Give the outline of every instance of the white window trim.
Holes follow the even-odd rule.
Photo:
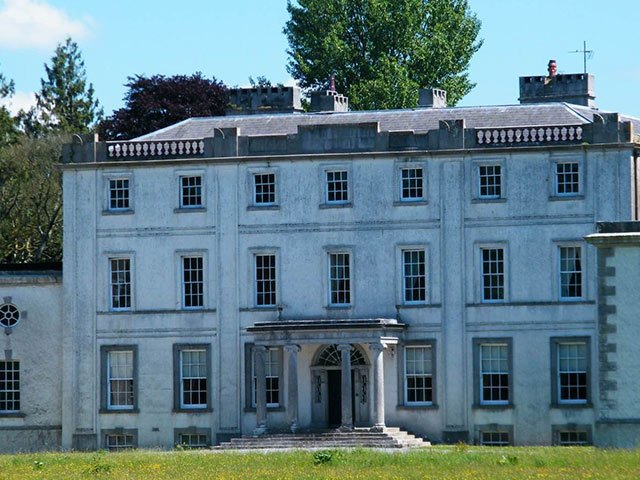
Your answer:
[[[281,282],[280,279],[280,257],[278,248],[271,248],[265,247],[263,248],[254,248],[250,249],[250,273],[249,278],[253,279],[251,293],[252,297],[249,303],[254,308],[267,310],[277,308],[281,304],[280,287]],[[262,255],[275,255],[275,289],[276,303],[267,305],[259,305],[257,299],[258,294],[257,287],[257,280],[256,257]]]
[[[396,264],[398,267],[397,279],[398,277],[398,286],[397,290],[398,300],[397,304],[400,305],[413,306],[428,305],[431,301],[432,297],[431,272],[431,257],[428,245],[422,244],[402,244],[396,246]],[[420,250],[424,251],[425,259],[425,301],[406,301],[405,298],[404,271],[404,251],[414,251],[416,250]]]
[[[137,402],[136,401],[136,357],[136,353],[134,349],[120,349],[112,348],[106,352],[105,358],[106,360],[106,409],[110,411],[131,411],[135,410]],[[116,352],[127,352],[131,353],[131,357],[132,365],[131,363],[132,372],[131,376],[133,401],[131,405],[113,405],[111,402],[111,380],[110,369],[111,363],[110,358],[110,354]]]
[[[179,366],[178,379],[180,392],[179,393],[179,405],[181,409],[190,410],[200,410],[209,409],[211,390],[210,380],[211,376],[209,372],[210,366],[208,361],[209,355],[206,346],[197,349],[196,345],[179,349],[178,357],[179,359]],[[204,378],[207,384],[207,391],[206,389],[207,401],[205,404],[191,404],[183,402],[184,397],[183,368],[183,353],[188,351],[193,352],[204,352],[205,360],[205,366],[207,370],[206,374]],[[203,378],[201,377],[189,377],[192,378]]]
[[[590,354],[589,350],[590,346],[590,342],[584,340],[569,338],[565,339],[559,338],[555,338],[554,347],[556,349],[555,358],[556,363],[555,368],[556,395],[557,397],[556,401],[558,405],[584,405],[590,403],[590,390],[591,374],[589,362],[590,362]],[[587,399],[562,399],[561,394],[562,386],[561,386],[560,353],[560,345],[584,345],[585,349],[585,359],[586,365],[585,370],[585,374],[587,385],[585,386]]]
[[[176,292],[177,298],[175,304],[178,309],[186,311],[199,311],[207,309],[209,304],[209,291],[212,286],[210,285],[208,271],[209,265],[208,254],[208,250],[199,250],[177,250],[174,255],[175,259],[176,271],[175,279],[177,287]],[[203,267],[203,306],[189,307],[185,306],[185,295],[184,282],[183,261],[183,257],[202,257]]]
[[[503,165],[499,163],[479,163],[477,166],[477,198],[481,200],[497,200],[503,198],[504,194],[503,190],[504,186],[503,176]],[[500,168],[500,172],[499,179],[500,195],[482,195],[482,176],[480,170],[487,167],[496,167]]]
[[[507,243],[503,242],[475,242],[475,253],[476,257],[477,273],[474,278],[477,283],[475,290],[477,292],[479,303],[486,304],[499,304],[508,303],[510,294],[509,281],[510,276],[509,273],[510,264],[509,259],[509,247]],[[483,284],[483,265],[482,250],[486,249],[503,249],[504,274],[504,290],[503,299],[484,299]]]
[[[354,255],[352,247],[340,247],[325,247],[325,257],[324,261],[325,267],[324,269],[325,273],[324,277],[326,282],[326,302],[327,308],[351,308],[355,302],[354,298],[355,296],[354,285],[355,287]],[[331,254],[349,254],[349,291],[350,303],[332,303],[331,300]]]
[[[493,341],[495,342],[487,341],[481,341],[478,345],[478,365],[479,405],[508,405],[511,403],[511,399],[505,400],[483,400],[483,394],[484,384],[483,380],[482,357],[482,349],[486,346],[492,346],[507,347],[507,370],[506,374],[508,375],[509,384],[508,388],[509,396],[511,396],[513,378],[512,377],[510,362],[511,361],[510,346],[509,342]]]
[[[281,347],[267,347],[265,358],[269,356],[274,351],[278,362],[277,369],[278,375],[266,375],[266,364],[265,367],[265,379],[272,378],[278,378],[278,397],[280,401],[276,403],[274,402],[266,402],[266,408],[278,408],[282,406],[283,393],[283,365],[282,365],[284,357]],[[251,349],[250,359],[251,365],[251,390],[250,394],[251,398],[251,407],[256,409],[257,399],[255,367],[255,362],[253,349]]]
[[[134,177],[133,172],[127,171],[123,172],[117,171],[119,172],[105,172],[103,175],[103,213],[132,213],[134,210]],[[110,181],[124,179],[128,180],[129,202],[128,208],[111,208]]]
[[[105,277],[106,283],[107,299],[106,303],[107,307],[105,310],[113,312],[127,312],[135,310],[136,286],[137,284],[135,262],[135,256],[133,252],[105,252],[104,256],[106,267]],[[118,260],[121,259],[129,259],[130,275],[130,307],[113,307],[113,302],[111,276],[111,260]]]
[[[426,203],[428,196],[428,179],[426,163],[422,162],[412,163],[404,163],[397,163],[395,167],[396,187],[396,196],[395,201],[402,204],[415,204]],[[403,198],[403,181],[402,172],[406,169],[422,169],[422,196],[414,198]]]
[[[322,186],[321,193],[322,191],[322,196],[320,204],[327,207],[351,206],[353,203],[353,178],[351,165],[347,164],[333,164],[331,165],[322,165],[320,169],[320,181]],[[338,201],[328,201],[328,195],[329,194],[327,172],[337,172],[339,171],[343,171],[347,172],[347,194],[348,198],[346,201],[342,200]]]
[[[469,177],[470,179],[467,184],[471,193],[472,202],[476,202],[481,203],[485,202],[489,203],[494,202],[502,202],[506,201],[508,191],[507,176],[507,171],[505,158],[501,157],[493,157],[489,158],[481,158],[473,159],[471,163],[471,171]],[[501,173],[500,177],[501,181],[501,192],[500,196],[480,196],[480,166],[500,166]]]
[[[585,163],[581,157],[577,157],[574,155],[553,155],[550,160],[550,176],[551,180],[549,183],[549,195],[552,199],[561,200],[567,200],[583,198],[585,194],[585,180],[586,176]],[[563,163],[578,163],[578,180],[579,184],[577,193],[558,193],[557,165]]]
[[[175,184],[178,198],[177,199],[177,209],[181,211],[198,210],[206,209],[207,195],[207,182],[205,170],[201,169],[182,169],[174,172]],[[201,177],[201,205],[183,205],[182,186],[182,177]]]
[[[435,393],[435,366],[436,364],[434,354],[434,343],[418,343],[416,344],[408,344],[403,346],[403,360],[402,373],[403,377],[402,381],[403,389],[403,401],[405,406],[430,406],[434,405]],[[407,369],[407,350],[412,348],[428,348],[431,354],[431,385],[432,401],[409,401],[408,398]]]
[[[8,414],[17,413],[22,410],[22,397],[21,393],[22,389],[22,376],[20,375],[21,369],[20,361],[12,358],[7,358],[0,360],[5,363],[17,364],[17,370],[13,369],[11,371],[13,372],[18,371],[18,381],[17,379],[18,386],[18,390],[8,389],[2,390],[6,393],[11,392],[18,392],[19,396],[17,401],[18,405],[18,408],[6,409],[0,409],[0,415]],[[16,399],[12,400],[12,404],[15,405]],[[9,371],[8,368],[5,372]],[[16,381],[15,379],[12,381]]]
[[[584,301],[586,297],[586,256],[585,258],[586,250],[584,244],[576,240],[571,241],[554,241],[554,258],[556,282],[556,289],[558,301],[568,303]],[[561,252],[560,248],[569,247],[580,248],[581,262],[581,291],[582,295],[578,297],[566,297],[562,296],[562,282],[561,259]]]

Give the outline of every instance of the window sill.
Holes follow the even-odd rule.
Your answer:
[[[207,207],[179,207],[181,208],[176,208],[174,209],[174,213],[202,213],[207,211]]]
[[[139,409],[137,408],[125,410],[125,409],[122,410],[101,408],[99,411],[100,414],[137,414],[139,413]]]
[[[274,305],[272,306],[267,306],[261,307],[263,306],[247,307],[239,308],[240,313],[241,312],[273,312],[278,311],[278,306]]]
[[[251,205],[247,207],[247,211],[276,211],[280,210],[280,206],[276,204],[273,204],[269,205]]]
[[[18,411],[14,412],[0,412],[0,418],[25,418],[26,414],[22,412]]]
[[[484,198],[478,197],[471,200],[472,205],[473,204],[481,204],[485,203],[489,204],[498,203],[506,203],[507,201],[508,200],[504,197],[496,198]]]
[[[202,408],[186,408],[182,407],[180,408],[176,408],[172,409],[173,413],[181,413],[196,414],[203,413],[201,414],[210,413],[214,410],[210,407]]]
[[[113,210],[106,209],[102,211],[102,215],[114,215],[118,216],[119,215],[130,215],[134,214],[134,210],[133,209]]]
[[[550,404],[550,408],[555,409],[592,409],[594,405],[590,402],[583,403],[554,403]]]
[[[283,412],[287,410],[284,406],[272,407],[267,406],[267,411],[270,412]],[[244,407],[243,411],[246,413],[254,413],[256,412],[256,408],[254,407]]]
[[[344,208],[352,208],[353,204],[350,202],[345,202],[343,203],[324,203],[319,205],[320,210],[321,209],[330,209],[339,208],[337,209]]]
[[[442,304],[430,303],[424,302],[426,303],[414,303],[400,304],[396,305],[396,309],[414,309],[435,308],[441,308]]]
[[[349,304],[350,305],[327,305],[323,307],[324,309],[329,310],[349,310],[353,308],[353,306]]]
[[[582,194],[577,194],[573,195],[550,195],[548,201],[552,201],[583,200],[584,200],[585,196]]]
[[[493,411],[509,410],[514,409],[514,405],[510,403],[508,404],[483,404],[475,403],[472,405],[472,409],[485,410],[495,410]]]
[[[438,410],[439,406],[436,404],[414,405],[400,404],[396,406],[397,411],[398,410],[406,411],[417,410]]]
[[[395,207],[412,206],[424,206],[429,204],[430,203],[426,200],[422,199],[418,199],[414,200],[398,200],[393,202],[393,206]]]

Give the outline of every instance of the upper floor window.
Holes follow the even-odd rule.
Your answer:
[[[110,270],[110,285],[111,289],[110,300],[110,306],[112,310],[129,310],[131,307],[131,262],[129,258],[109,258]]]
[[[424,303],[426,300],[426,278],[425,253],[425,249],[402,250],[403,268],[403,299],[405,303]]]
[[[559,261],[560,299],[577,299],[582,298],[583,294],[582,281],[582,248],[579,246],[559,246]]]
[[[423,178],[423,169],[420,167],[409,167],[405,168],[401,168],[401,182],[400,197],[401,201],[419,201],[424,199]]]
[[[502,197],[502,170],[501,165],[479,165],[478,175],[479,183],[479,193],[478,197],[482,199],[498,199]]]
[[[254,254],[255,266],[255,278],[256,306],[275,306],[277,302],[276,293],[276,255],[271,253],[266,254]]]
[[[333,253],[329,253],[329,274],[330,296],[330,305],[334,306],[349,305],[351,302],[351,284],[350,261],[350,254],[345,252],[337,252]]]
[[[505,273],[504,252],[504,248],[481,248],[481,267],[482,271],[481,282],[481,298],[483,302],[505,301]]]
[[[0,414],[20,411],[20,374],[19,361],[11,360],[0,361]]]
[[[555,177],[556,195],[561,196],[574,196],[580,194],[580,166],[579,162],[559,162],[555,164]]]
[[[130,178],[110,178],[108,182],[108,209],[114,211],[130,209]]]
[[[433,349],[431,345],[422,345],[420,346],[406,346],[404,350],[404,376],[405,404],[418,404],[429,405],[433,403]]]
[[[275,173],[258,173],[253,175],[254,185],[254,204],[257,206],[265,206],[276,205],[276,177]]]
[[[180,176],[180,208],[198,208],[203,206],[202,183],[202,176],[198,175],[192,175],[188,176]]]
[[[204,279],[203,256],[182,256],[183,304],[184,308],[200,308],[204,306]]]
[[[326,202],[332,204],[348,203],[350,199],[349,197],[348,170],[328,170],[326,173]]]

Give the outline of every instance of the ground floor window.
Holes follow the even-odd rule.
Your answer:
[[[118,451],[136,448],[137,446],[137,430],[133,429],[128,429],[116,428],[118,429],[106,430],[102,430],[103,442],[103,446],[106,450],[113,451]]]
[[[20,410],[20,374],[19,361],[0,361],[0,412],[6,413],[9,412],[16,412]]]
[[[591,436],[591,425],[585,425],[567,424],[565,425],[557,425],[553,426],[553,444],[563,446],[578,446],[589,445],[592,443]]]
[[[480,435],[480,444],[484,446],[506,446],[510,445],[509,433],[505,431],[482,431]]]
[[[414,346],[406,346],[404,350],[404,378],[405,400],[406,404],[430,405],[433,401],[433,349],[431,345],[418,345]]]

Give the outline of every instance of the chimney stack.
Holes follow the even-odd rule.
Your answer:
[[[594,77],[588,73],[568,74],[557,74],[557,65],[555,60],[550,60],[548,64],[548,76],[528,76],[519,78],[520,90],[520,96],[519,100],[521,104],[559,102],[563,102],[595,108],[595,100]]]
[[[446,91],[441,89],[433,88],[425,88],[419,90],[419,97],[418,108],[446,108],[447,106]]]

